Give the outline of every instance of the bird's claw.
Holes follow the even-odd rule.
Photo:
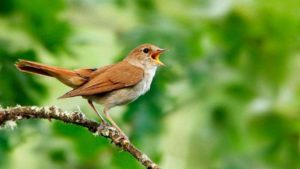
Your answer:
[[[100,124],[97,128],[97,131],[100,131],[104,129],[104,125]]]
[[[102,122],[101,120],[101,125],[106,126],[111,126],[109,123],[103,120]]]
[[[124,140],[129,141],[129,139],[127,135],[121,131],[119,131],[119,136],[120,140]]]

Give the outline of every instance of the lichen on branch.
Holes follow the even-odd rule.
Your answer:
[[[9,107],[4,109],[0,107],[0,126],[5,126],[3,125],[14,127],[9,124],[15,124],[15,122],[26,119],[49,119],[49,120],[53,119],[65,122],[65,123],[74,124],[83,127],[87,128],[89,131],[95,135],[104,137],[111,140],[116,146],[129,153],[148,169],[160,169],[160,167],[151,160],[147,155],[143,153],[134,146],[130,141],[126,139],[119,133],[117,129],[113,127],[106,124],[101,124],[91,120],[87,119],[83,113],[77,112],[67,112],[55,106],[48,107],[26,106],[18,106],[14,107]]]

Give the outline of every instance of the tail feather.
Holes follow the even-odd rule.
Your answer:
[[[38,63],[30,61],[20,59],[18,62],[16,62],[15,66],[21,71],[30,73],[43,75],[52,77],[53,75],[50,74],[48,70],[47,72],[47,67],[49,66]]]
[[[87,81],[87,78],[81,76],[77,73],[75,71],[69,70],[66,69],[53,66],[50,66],[43,64],[31,61],[23,60],[20,59],[15,65],[21,71],[36,74],[43,75],[51,77],[54,77],[59,80],[63,83],[71,87],[77,87],[81,85]]]

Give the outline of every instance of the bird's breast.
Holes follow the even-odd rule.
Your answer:
[[[139,96],[144,94],[149,90],[154,76],[156,71],[156,68],[152,68],[154,69],[150,69],[144,72],[144,77],[138,84],[133,87],[133,89],[137,92]]]
[[[156,71],[156,67],[155,69],[148,69],[148,70],[144,72],[144,76],[142,80],[134,86],[128,88],[124,88],[110,92],[104,95],[99,96],[99,95],[88,98],[96,102],[104,105],[105,107],[110,108],[115,106],[120,105],[126,104],[133,101],[139,97],[140,96],[146,93],[149,89]]]

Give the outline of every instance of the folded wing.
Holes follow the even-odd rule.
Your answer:
[[[115,90],[122,88],[133,86],[139,82],[143,79],[144,73],[143,69],[142,69],[130,64],[126,61],[122,61],[117,64],[114,65],[109,67],[103,71],[99,72],[99,74],[94,74],[94,76],[90,78],[90,80],[83,85],[69,92],[68,92],[59,98],[65,98],[77,96],[83,96],[99,94]]]

